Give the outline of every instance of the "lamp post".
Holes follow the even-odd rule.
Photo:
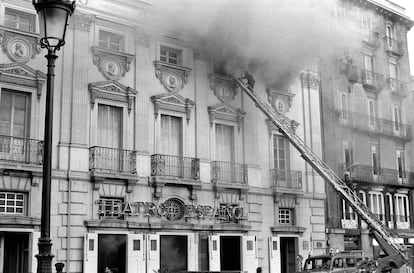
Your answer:
[[[46,100],[46,107],[44,133],[43,179],[42,186],[41,227],[41,234],[38,244],[39,253],[37,256],[38,262],[37,273],[52,273],[52,260],[54,256],[51,254],[50,219],[51,187],[52,143],[53,115],[54,69],[55,71],[55,61],[57,58],[56,51],[65,44],[65,35],[69,17],[71,16],[75,8],[75,2],[67,0],[33,0],[33,4],[39,16],[39,21],[41,37],[40,43],[42,48],[46,48],[48,51],[46,58],[48,62]]]

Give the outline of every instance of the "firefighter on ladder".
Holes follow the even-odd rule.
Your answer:
[[[245,76],[241,78],[244,79],[247,81],[247,86],[252,92],[255,84],[255,81],[253,76],[249,71],[245,71],[244,75]]]

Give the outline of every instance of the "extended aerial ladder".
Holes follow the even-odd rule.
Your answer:
[[[357,195],[355,191],[348,186],[330,167],[313,152],[293,130],[290,123],[279,114],[266,102],[243,83],[241,79],[236,79],[236,82],[241,88],[254,102],[257,107],[277,126],[279,130],[299,152],[307,163],[335,188],[350,205],[355,211],[370,227],[373,235],[383,250],[386,256],[377,260],[376,270],[383,272],[388,272],[392,268],[399,268],[408,262],[408,259],[400,246],[384,224],[376,217]]]

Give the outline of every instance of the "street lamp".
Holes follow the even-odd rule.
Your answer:
[[[57,58],[56,51],[65,44],[65,35],[69,17],[71,16],[75,8],[75,2],[68,0],[33,0],[33,4],[39,16],[41,40],[40,41],[41,47],[48,49],[48,54],[45,56],[48,62],[46,100],[46,107],[44,133],[43,179],[42,188],[41,230],[41,234],[38,244],[39,253],[37,256],[38,262],[37,273],[52,273],[52,260],[54,256],[51,253],[50,220],[51,186],[52,144],[53,110],[54,77],[55,61]]]

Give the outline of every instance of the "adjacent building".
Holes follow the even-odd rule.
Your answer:
[[[80,0],[68,28],[65,45],[59,53],[55,77],[51,227],[54,261],[65,263],[64,272],[95,272],[142,273],[186,271],[241,271],[253,273],[260,267],[265,272],[294,272],[301,260],[296,258],[325,252],[328,246],[325,230],[325,182],[313,171],[275,127],[235,85],[234,78],[224,73],[218,62],[199,54],[192,43],[170,34],[154,38],[142,23],[153,6],[147,1]],[[36,256],[40,227],[40,207],[42,182],[43,132],[45,107],[46,61],[39,46],[38,21],[31,2],[24,0],[0,0],[0,7],[0,192],[0,272],[35,272],[37,264]],[[316,153],[322,156],[321,95],[320,72],[307,68],[296,77],[289,90],[280,90],[258,81],[254,92],[267,99]],[[404,148],[410,136],[402,124],[395,139]],[[395,60],[406,60],[405,54]],[[381,51],[386,43],[381,41]]]
[[[397,235],[401,243],[411,248],[413,244],[413,197],[414,177],[412,172],[414,167],[412,131],[413,117],[412,113],[413,103],[413,91],[409,88],[410,74],[407,47],[407,33],[414,24],[404,13],[404,9],[388,1],[369,1],[342,1],[339,16],[352,17],[356,20],[360,20],[361,32],[360,46],[347,52],[335,62],[324,64],[325,70],[321,69],[322,85],[324,152],[325,161],[351,186],[372,211],[391,231]],[[377,256],[381,253],[378,244],[370,237],[367,225],[357,216],[349,205],[328,185],[327,190],[327,219],[326,224],[329,248],[348,251],[362,249],[366,254]]]

